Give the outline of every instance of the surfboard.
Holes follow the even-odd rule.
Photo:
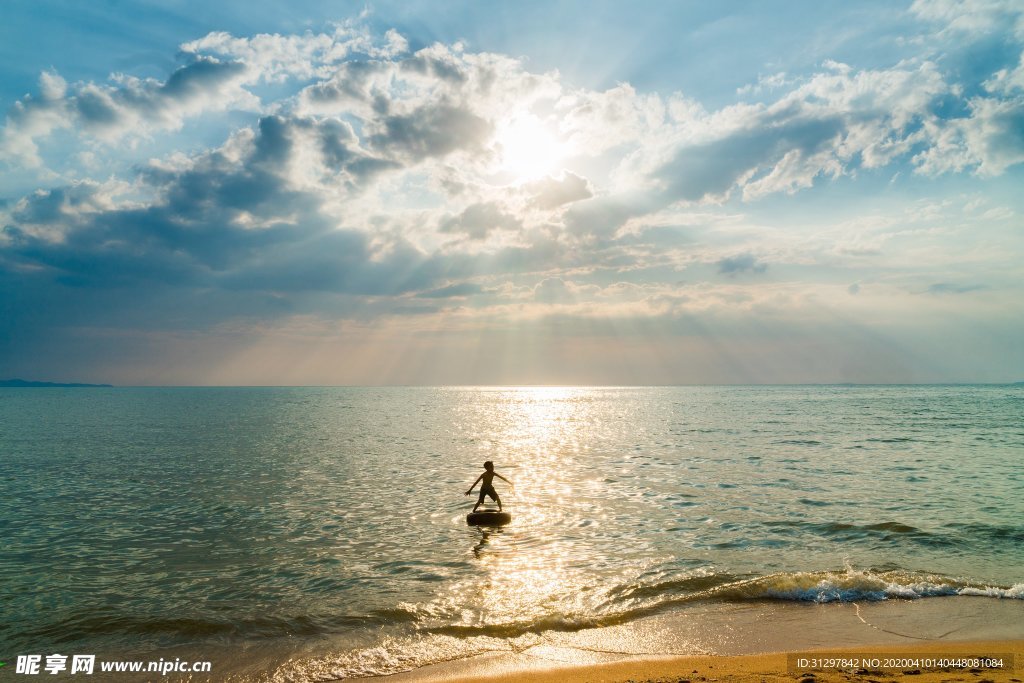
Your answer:
[[[468,513],[466,520],[468,525],[473,526],[501,526],[509,524],[512,518],[511,514],[507,512],[501,512],[491,509],[486,509]]]

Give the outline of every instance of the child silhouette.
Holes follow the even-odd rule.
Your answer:
[[[488,461],[484,463],[485,472],[481,474],[471,487],[466,491],[465,495],[470,495],[477,483],[481,483],[481,487],[479,497],[477,502],[472,511],[476,512],[478,507],[483,503],[487,495],[497,503],[499,512],[502,510],[502,503],[492,483],[494,477],[500,478],[514,488],[514,484],[510,481],[494,471],[493,461]]]

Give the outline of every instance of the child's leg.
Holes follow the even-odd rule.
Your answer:
[[[498,506],[499,513],[502,509],[502,504],[500,498],[497,493],[498,492],[494,492],[492,496],[493,498],[496,502]]]
[[[483,504],[485,499],[485,493],[482,489],[477,500],[472,512],[476,512],[479,506]]]

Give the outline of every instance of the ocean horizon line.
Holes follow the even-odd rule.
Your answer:
[[[334,388],[353,388],[374,389],[397,388],[430,388],[491,389],[572,388],[576,389],[627,388],[635,389],[650,388],[716,387],[911,387],[1024,386],[1024,381],[995,381],[895,382],[741,382],[701,383],[629,384],[535,383],[477,383],[423,384],[416,383],[400,384],[198,384],[127,384],[63,382],[11,379],[0,381],[0,388],[110,388],[115,389],[146,388],[159,389],[182,388],[207,389]]]

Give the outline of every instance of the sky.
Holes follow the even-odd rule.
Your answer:
[[[340,2],[73,2],[9,0],[0,37],[0,377],[138,385],[649,384],[1014,382],[1024,380],[1024,7],[1018,0],[916,0],[912,2]]]

